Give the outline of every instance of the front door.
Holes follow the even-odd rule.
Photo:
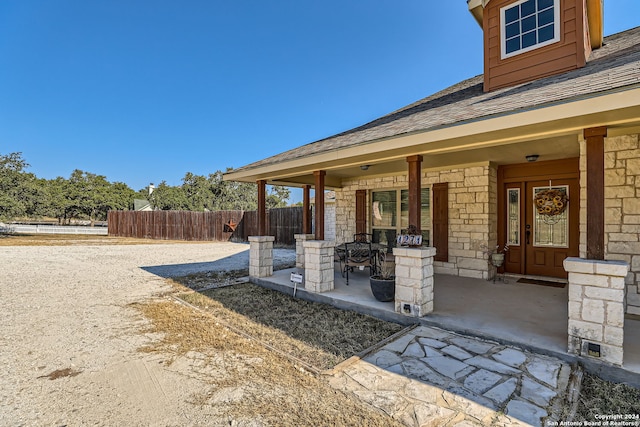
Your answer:
[[[502,225],[499,236],[499,242],[506,243],[509,247],[505,261],[505,271],[517,274],[566,278],[567,274],[564,269],[563,262],[565,258],[579,255],[579,180],[576,171],[557,169],[562,163],[554,163],[551,168],[547,167],[531,168],[530,165],[513,170],[502,171],[502,187],[499,220]]]

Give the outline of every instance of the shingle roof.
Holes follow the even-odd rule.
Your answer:
[[[640,84],[640,26],[605,38],[603,47],[593,52],[585,67],[557,75],[487,93],[483,93],[483,75],[473,77],[366,124],[328,138],[304,145],[234,170],[236,172],[274,164],[342,148],[359,145],[385,138],[446,127],[462,123],[520,111],[544,107],[545,105],[576,100],[599,93],[606,92]]]

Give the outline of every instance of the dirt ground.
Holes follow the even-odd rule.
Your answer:
[[[5,237],[0,246],[1,273],[0,277],[0,364],[4,371],[0,379],[0,426],[124,425],[183,426],[208,426],[395,425],[387,416],[366,406],[353,397],[331,389],[323,380],[298,368],[288,360],[225,328],[213,317],[178,303],[170,296],[175,290],[164,278],[199,271],[234,269],[248,261],[248,246],[242,244],[154,242],[150,244],[101,244],[90,239],[63,239],[64,243],[40,245],[36,242],[8,245]],[[276,262],[289,262],[288,254],[276,252]]]

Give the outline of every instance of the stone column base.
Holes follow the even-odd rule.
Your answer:
[[[593,358],[621,367],[623,360],[625,278],[629,270],[629,264],[622,261],[589,260],[578,258],[565,258],[564,267],[569,274],[568,341],[568,352],[582,356]]]
[[[305,290],[318,293],[330,291],[334,289],[334,257],[335,241],[308,240],[303,242],[305,258]]]
[[[432,247],[427,248],[394,248],[393,251],[396,265],[395,270],[396,280],[395,303],[395,311],[410,316],[421,317],[433,311],[434,290],[433,289],[434,284],[433,277],[434,272],[433,267],[433,259],[436,253],[436,249]]]
[[[252,277],[268,277],[273,275],[273,243],[276,237],[272,236],[249,236],[250,248],[249,275]]]

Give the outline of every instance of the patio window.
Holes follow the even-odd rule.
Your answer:
[[[371,197],[372,203],[372,208],[371,210],[372,218],[371,222],[372,226],[373,242],[384,244],[390,248],[395,247],[396,236],[406,231],[409,225],[409,194],[408,190],[383,190],[381,191],[372,191]],[[423,246],[430,246],[431,223],[430,200],[430,189],[421,189],[421,228],[423,239]]]
[[[501,27],[501,56],[503,59],[560,41],[560,0],[522,0],[514,4],[509,5],[500,9]]]

